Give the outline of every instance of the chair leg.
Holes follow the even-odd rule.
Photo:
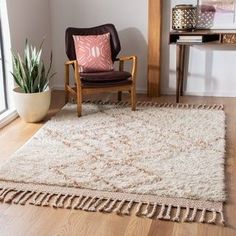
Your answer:
[[[135,111],[136,109],[136,91],[135,87],[132,87],[131,92],[131,99],[132,111]]]
[[[119,91],[118,94],[118,101],[122,101],[122,91]]]
[[[69,101],[69,93],[66,87],[65,90],[65,103],[66,105]]]
[[[67,86],[69,86],[69,68],[66,64],[65,67],[65,104],[67,104],[69,100],[69,92]]]
[[[77,94],[77,111],[78,117],[81,117],[82,113],[82,93],[81,89],[78,89]]]

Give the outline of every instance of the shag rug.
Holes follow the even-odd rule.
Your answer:
[[[137,112],[132,112],[127,103],[114,104],[97,102],[83,104],[83,117],[77,118],[76,105],[68,104],[53,118],[48,122],[21,148],[0,167],[0,201],[7,203],[19,204],[24,205],[28,203],[38,206],[50,206],[57,208],[79,209],[87,211],[114,212],[123,215],[128,215],[134,212],[138,216],[145,216],[149,218],[189,222],[224,223],[223,210],[223,202],[226,200],[224,178],[225,130],[225,114],[222,106],[192,105],[181,104],[177,105],[166,104],[138,103]]]

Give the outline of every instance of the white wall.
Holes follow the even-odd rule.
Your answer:
[[[54,87],[59,88],[63,88],[64,78],[64,61],[67,59],[65,53],[64,39],[65,29],[70,26],[79,27],[89,27],[109,22],[115,24],[118,30],[123,48],[120,55],[135,54],[139,56],[138,86],[138,91],[146,91],[147,71],[147,48],[148,0],[122,0],[118,1],[112,0],[72,0],[68,1],[62,0],[7,0],[10,29],[13,50],[22,51],[27,36],[33,44],[39,44],[44,36],[47,37],[44,47],[45,51],[44,55],[47,59],[51,49],[53,47],[55,70],[58,73],[54,80]],[[195,47],[190,50],[190,54],[188,70],[188,82],[185,86],[186,93],[194,95],[227,96],[236,96],[236,77],[235,73],[236,61],[236,50],[228,50],[225,48],[209,48]],[[175,93],[175,46],[168,46],[168,37],[170,22],[170,18],[171,0],[163,1],[163,33],[162,56],[162,93],[167,94]]]
[[[137,84],[138,90],[146,91],[147,65],[147,19],[148,17],[147,0],[118,0],[120,1],[112,0],[72,0],[68,1],[62,0],[51,0],[52,43],[53,47],[55,67],[58,76],[54,80],[55,87],[60,88],[64,88],[64,63],[67,59],[65,53],[65,29],[70,26],[75,27],[91,27],[106,23],[113,23],[117,28],[121,42],[122,48],[120,55],[136,55],[139,57],[138,74],[138,80]]]
[[[26,38],[28,38],[30,42],[34,45],[40,45],[40,44],[45,36],[46,38],[44,45],[44,58],[48,59],[50,55],[51,45],[51,36],[50,19],[50,15],[49,0],[6,0],[9,20],[11,41],[12,48],[14,52],[18,51],[22,54],[24,47]]]
[[[219,96],[236,96],[236,49],[232,47],[231,48],[223,47],[204,47],[196,46],[190,50],[188,70],[188,77],[187,84],[185,84],[185,90],[187,94],[194,95]],[[175,68],[176,59],[175,55],[176,47],[168,45],[168,37],[170,22],[170,17],[171,1],[163,1],[164,4],[163,9],[163,36],[162,59],[162,93],[167,94],[175,93]],[[191,2],[191,0],[187,2]]]
[[[15,52],[22,54],[24,47],[26,38],[28,38],[32,44],[36,45],[40,44],[44,36],[46,37],[44,48],[46,53],[43,54],[44,58],[49,59],[51,46],[51,40],[50,17],[49,0],[30,0],[32,1],[24,0],[0,0],[2,25],[4,34],[3,33],[4,41],[4,49],[6,64],[5,66],[6,70],[6,75],[8,95],[8,105],[10,111],[14,110],[14,104],[11,92],[14,86],[13,78],[10,72],[12,70],[11,55],[11,50]]]

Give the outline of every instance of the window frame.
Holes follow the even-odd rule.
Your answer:
[[[5,61],[4,44],[3,38],[2,23],[1,14],[0,17],[0,49],[1,61],[1,65],[0,65],[2,69],[3,83],[4,96],[5,110],[4,108],[1,112],[0,110],[0,115],[6,112],[9,108],[8,104],[7,87],[6,74]]]
[[[4,53],[4,60],[5,78],[5,82],[6,86],[5,87],[6,91],[5,95],[7,99],[7,110],[4,112],[0,114],[0,130],[6,126],[19,116],[18,115],[18,114],[15,107],[12,90],[14,89],[15,85],[13,78],[11,73],[13,69],[12,63],[11,42],[10,28],[8,16],[7,5],[6,0],[0,0],[0,12],[1,24],[3,48],[2,52]]]

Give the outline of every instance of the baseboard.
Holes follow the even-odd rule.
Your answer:
[[[17,118],[18,118],[19,115],[18,114],[15,110],[11,111],[6,111],[6,113],[5,113],[1,116],[0,123],[0,129],[1,129],[10,123]]]
[[[137,93],[140,94],[147,94],[147,90],[145,89],[137,89]]]
[[[186,91],[188,92],[184,92],[184,95],[188,96],[192,96],[209,97],[236,97],[236,91],[235,93],[231,92],[232,93],[228,92],[207,92],[193,91],[195,92],[191,91]],[[162,90],[161,94],[164,95],[174,95],[176,94],[175,91],[166,90]]]
[[[211,97],[236,97],[236,93],[230,92],[212,92],[192,91],[188,91],[183,94],[190,96],[194,96]],[[175,95],[175,91],[171,90],[162,90],[161,93],[163,95]],[[145,89],[137,88],[137,93],[140,94],[147,94],[147,90]],[[60,86],[60,85],[58,86],[54,86],[53,85],[52,90],[64,90],[64,86]]]

